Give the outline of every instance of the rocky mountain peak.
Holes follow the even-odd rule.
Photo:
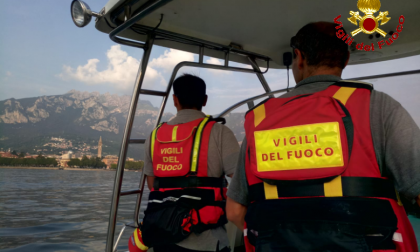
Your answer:
[[[83,92],[73,89],[63,95],[46,96],[21,99],[17,100],[12,98],[4,101],[0,101],[0,123],[7,124],[39,123],[45,121],[53,120],[61,115],[70,114],[73,119],[73,123],[77,125],[88,126],[92,129],[99,131],[108,131],[117,134],[121,128],[116,117],[125,118],[128,112],[130,101],[130,97],[126,95],[121,96],[109,93],[101,94],[98,92]],[[156,117],[158,109],[152,106],[151,102],[140,100],[138,109],[136,112],[136,116],[145,115],[149,117]],[[155,118],[148,118],[144,121],[151,120]]]
[[[104,142],[104,149],[110,153],[117,153],[120,147],[119,145],[125,125],[130,102],[130,96],[95,92],[83,92],[71,89],[67,94],[19,99],[9,99],[0,101],[0,148],[13,148],[19,150],[38,150],[54,152],[56,150],[43,147],[48,142],[42,142],[53,137],[64,137],[76,142],[91,141],[95,142],[101,135]],[[130,138],[147,138],[155,125],[158,113],[158,109],[149,101],[140,100],[136,112]],[[243,139],[243,114],[233,115],[227,117],[227,124],[235,133],[239,139]],[[167,121],[175,115],[166,112],[163,116],[162,121]]]

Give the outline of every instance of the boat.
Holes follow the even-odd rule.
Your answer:
[[[256,74],[266,92],[246,99],[222,111],[217,117],[222,117],[246,103],[250,109],[254,105],[253,101],[262,98],[284,93],[286,89],[272,91],[263,74],[270,69],[288,69],[283,63],[283,53],[290,52],[289,39],[305,24],[316,21],[342,22],[343,27],[348,31],[354,30],[355,26],[346,20],[351,17],[349,11],[356,10],[357,0],[342,1],[330,0],[309,1],[305,0],[285,1],[263,0],[232,0],[228,1],[218,0],[109,0],[100,12],[93,12],[88,5],[80,0],[73,0],[71,4],[72,19],[77,27],[85,27],[95,17],[95,26],[98,31],[109,34],[110,39],[116,43],[141,49],[144,51],[134,88],[121,146],[113,190],[106,247],[107,252],[116,251],[118,243],[126,227],[138,228],[140,207],[145,181],[144,173],[138,187],[127,191],[121,191],[127,150],[130,144],[144,144],[145,139],[130,139],[135,112],[140,95],[151,95],[163,98],[156,122],[156,126],[161,120],[173,82],[179,70],[183,67],[203,68]],[[390,35],[397,43],[370,51],[356,48],[356,44],[370,45],[378,41],[378,37],[363,35],[354,36],[354,42],[351,48],[349,65],[381,62],[420,54],[420,33],[418,27],[420,23],[420,0],[392,1],[382,0],[383,11],[389,11],[389,16],[404,23],[401,36],[395,35],[398,23],[390,22],[380,26],[383,32]],[[142,88],[151,51],[154,45],[195,53],[199,55],[198,62],[181,62],[175,66],[165,92]],[[134,194],[138,195],[132,221],[125,224],[115,238],[118,207],[120,197]],[[367,76],[360,76],[351,80],[362,80],[419,74],[420,70],[415,70]],[[239,248],[241,241],[241,232],[230,226],[229,236],[233,248]],[[225,61],[223,65],[216,65],[203,62],[204,55]],[[250,68],[233,66],[232,63],[247,64]]]

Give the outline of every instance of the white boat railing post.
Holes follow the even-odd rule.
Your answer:
[[[144,52],[135,83],[130,105],[120,150],[119,157],[115,179],[111,207],[108,229],[106,249],[107,252],[113,252],[113,247],[118,208],[122,182],[127,151],[130,140],[131,131],[139,98],[141,89],[146,71],[155,36],[154,34],[149,34],[146,42],[143,47]]]
[[[199,55],[199,63],[202,64],[203,64],[204,52],[204,47],[202,46],[200,46]]]
[[[270,93],[271,91],[271,90],[263,74],[260,69],[260,68],[255,60],[255,58],[249,57],[248,58],[248,59],[250,63],[262,85],[266,93]],[[252,101],[251,100],[248,104],[248,108],[250,109],[254,107],[254,102]],[[271,98],[275,97],[271,95],[269,97]],[[267,72],[268,70],[268,65],[267,67]]]

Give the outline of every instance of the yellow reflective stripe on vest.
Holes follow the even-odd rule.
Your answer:
[[[343,196],[342,185],[342,181],[341,176],[339,176],[328,182],[324,183],[324,193],[325,197],[341,197]]]
[[[262,104],[261,105],[257,107],[253,110],[254,116],[254,126],[256,127],[264,120],[266,116],[265,110],[265,106],[266,105]],[[268,200],[271,199],[278,199],[278,195],[277,186],[275,185],[271,185],[263,181],[264,187],[265,198]]]
[[[162,123],[158,125],[152,132],[152,134],[150,140],[150,152],[152,161],[153,161],[154,147],[157,131],[160,127],[162,124]]]
[[[328,182],[324,183],[324,193],[325,197],[341,197],[343,196],[341,175]],[[354,92],[357,88],[344,87],[340,87],[332,97],[338,100],[344,105],[345,105],[350,97]]]
[[[142,250],[146,250],[144,251],[148,250],[148,247],[143,244],[140,240],[138,236],[138,233],[137,228],[134,232],[134,237],[135,243],[138,248]]]
[[[275,185],[271,185],[265,182],[262,183],[264,183],[264,187],[265,197],[267,200],[272,199],[276,199],[280,198],[278,196],[277,186]]]
[[[257,127],[262,121],[265,117],[266,116],[265,109],[265,105],[263,104],[257,107],[253,110],[254,114],[254,126]]]
[[[178,126],[176,126],[173,128],[172,135],[172,141],[176,141],[177,133]]]
[[[345,105],[350,97],[356,89],[356,88],[345,87],[341,87],[341,88],[337,90],[333,97],[334,98],[341,101],[341,103],[343,103]]]
[[[192,172],[196,172],[197,171],[197,167],[199,151],[201,143],[201,138],[204,127],[210,118],[209,116],[206,116],[201,122],[198,127],[195,137],[193,145],[193,153],[191,163],[191,167],[190,171]]]

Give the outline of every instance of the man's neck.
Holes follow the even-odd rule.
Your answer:
[[[193,110],[200,111],[200,112],[203,110],[199,110],[196,108],[177,108],[177,112],[179,112],[183,110]]]
[[[305,71],[303,78],[304,79],[305,79],[312,76],[321,75],[332,75],[336,76],[341,77],[343,69],[337,67],[333,68],[323,67],[320,67],[316,68],[308,68],[308,71]]]

